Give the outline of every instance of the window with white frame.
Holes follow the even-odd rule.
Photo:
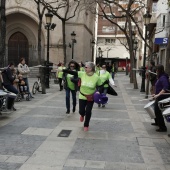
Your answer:
[[[157,1],[155,4],[153,1],[152,8],[152,13],[156,13],[157,11]]]
[[[110,38],[106,38],[105,40],[105,44],[109,45],[110,44],[115,44],[116,40],[117,39]]]
[[[102,28],[102,32],[105,33],[114,33],[115,31],[115,26],[103,26]]]

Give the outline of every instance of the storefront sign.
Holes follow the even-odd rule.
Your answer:
[[[164,45],[168,44],[168,38],[155,38],[155,42],[153,43],[160,45]]]

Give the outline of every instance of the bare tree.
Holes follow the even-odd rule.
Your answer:
[[[39,0],[34,0],[37,5],[37,10],[39,19],[38,30],[38,64],[41,64],[42,60],[41,54],[42,50],[41,41],[42,27],[42,21],[45,10],[45,9],[44,5],[42,8],[41,6],[41,2],[40,4]]]
[[[6,55],[5,38],[6,40],[6,17],[5,13],[6,7],[6,0],[1,0],[0,5],[0,67],[5,67],[3,66],[7,63],[5,63]]]
[[[65,26],[67,21],[75,17],[76,13],[76,12],[78,9],[79,3],[80,5],[80,0],[36,0],[40,3],[49,11],[54,15],[58,17],[58,19],[60,19],[62,23],[62,28],[63,46],[64,62],[65,64],[66,62],[66,47],[67,47],[66,43]]]
[[[43,16],[45,11],[45,7],[43,6],[41,6],[41,4],[38,0],[34,0],[37,5],[37,10],[39,19],[38,30],[38,62],[39,66],[41,63],[42,65],[44,60],[42,60],[42,47],[41,42],[42,36],[41,38],[42,30],[42,24]],[[46,94],[45,80],[45,76],[44,75],[45,69],[42,67],[40,67],[39,70],[41,78],[39,79],[41,80],[42,94]]]
[[[133,83],[134,83],[134,88],[137,88],[136,74],[132,74],[134,73],[133,69],[136,65],[136,59],[134,55],[133,45],[132,34],[132,24],[135,25],[136,29],[135,32],[138,32],[138,34],[145,43],[147,43],[145,39],[143,36],[143,30],[141,26],[142,25],[142,21],[140,20],[136,20],[136,16],[140,14],[141,16],[142,12],[141,12],[145,7],[145,5],[143,1],[139,0],[130,0],[126,3],[123,4],[123,5],[119,3],[119,0],[111,1],[113,0],[107,0],[103,1],[99,0],[94,1],[97,3],[99,7],[98,12],[99,17],[103,17],[109,21],[110,23],[114,25],[120,30],[124,33],[126,40],[125,42],[120,40],[121,44],[125,46],[125,48],[129,51],[130,57],[131,68],[130,73],[130,82]],[[122,11],[118,13],[116,13],[113,7],[113,5],[120,9]],[[124,21],[124,25],[119,25],[118,20],[120,20],[120,19]],[[89,10],[95,13],[95,10],[90,7],[89,6]],[[109,12],[112,15],[108,15]],[[150,49],[149,45],[147,44],[147,45],[149,48]]]

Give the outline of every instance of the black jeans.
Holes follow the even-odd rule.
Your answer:
[[[63,78],[58,78],[59,82],[60,91],[61,90],[63,90],[62,79]]]
[[[68,88],[66,90],[65,88],[66,94],[66,105],[67,111],[70,111],[70,91],[72,94],[73,108],[76,107],[76,91],[74,90],[72,90]]]
[[[162,113],[158,105],[158,103],[159,101],[167,98],[170,97],[170,95],[162,94],[164,95],[160,95],[160,96],[156,98],[155,103],[154,112],[155,110],[155,115],[156,117],[155,122],[158,124],[159,128],[165,130],[163,129],[167,129],[167,127],[166,127]]]
[[[89,123],[91,118],[93,105],[94,103],[94,101],[90,101],[79,99],[79,114],[84,117],[85,115],[84,127],[88,127],[89,125]]]

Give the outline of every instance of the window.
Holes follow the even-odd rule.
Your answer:
[[[162,27],[165,27],[165,15],[163,15],[163,18]]]
[[[158,2],[152,4],[152,13],[156,13],[157,11],[157,3]]]
[[[107,39],[109,38],[105,39],[105,44],[113,44],[117,41],[114,39]]]
[[[114,14],[108,13],[106,13],[107,18],[111,20],[112,19],[114,19],[114,16],[112,16],[116,14],[112,13]],[[105,16],[103,16],[103,19],[106,20]]]
[[[102,28],[102,32],[105,33],[114,33],[115,31],[115,27],[113,26],[103,26]]]

